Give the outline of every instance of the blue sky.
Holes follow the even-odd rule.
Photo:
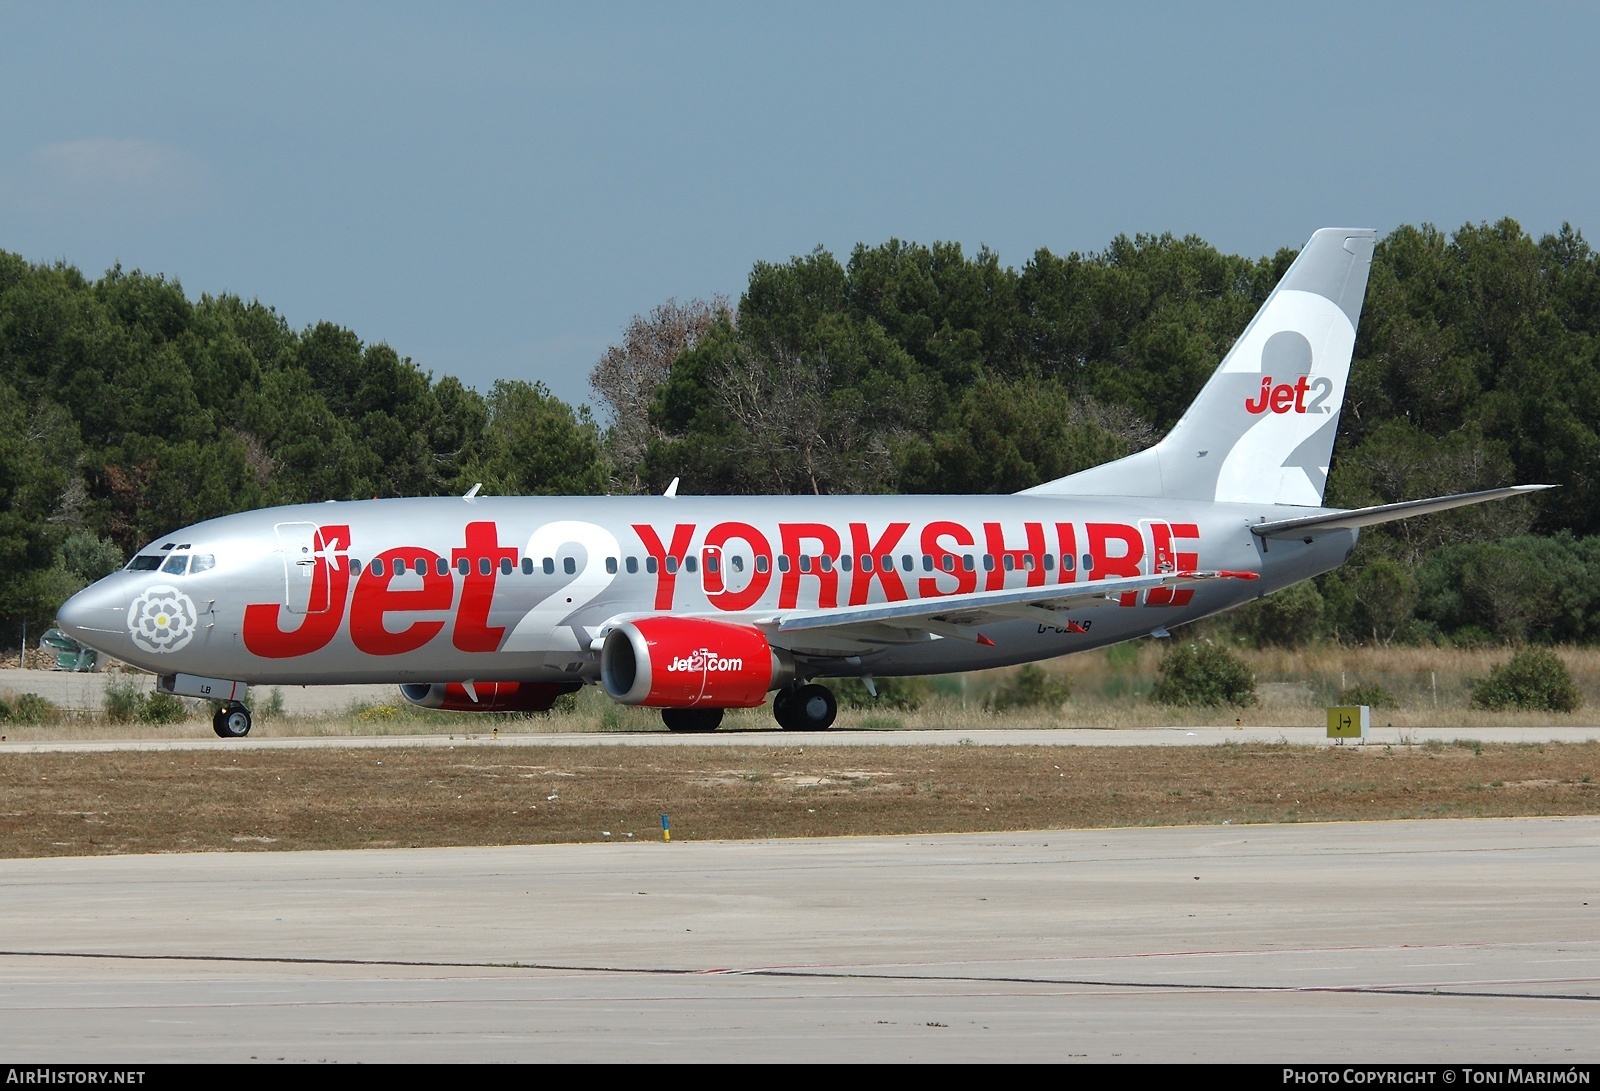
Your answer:
[[[1059,4],[113,5],[0,3],[0,248],[97,274],[113,263],[179,278],[190,296],[228,291],[275,306],[295,328],[327,318],[482,390],[500,376],[542,381],[567,400],[587,399],[587,371],[631,316],[671,297],[738,296],[753,262],[895,238],[985,244],[1019,267],[1036,249],[1097,251],[1119,232],[1195,233],[1227,251],[1257,255],[1300,244],[1318,226],[1457,225],[1511,215],[1537,236],[1566,222],[1600,233],[1600,148],[1593,137],[1600,87],[1593,73],[1600,7],[1580,4],[1079,5]]]

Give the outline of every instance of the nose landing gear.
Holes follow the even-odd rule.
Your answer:
[[[823,685],[813,683],[804,685],[787,687],[776,692],[773,701],[773,713],[780,727],[786,730],[825,730],[831,727],[837,715],[837,700],[832,691]]]
[[[229,702],[218,708],[213,717],[213,728],[216,735],[223,738],[241,738],[247,736],[252,726],[252,718],[249,709],[241,703]]]

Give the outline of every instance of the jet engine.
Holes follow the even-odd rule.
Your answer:
[[[787,652],[772,648],[762,632],[754,627],[694,618],[654,617],[625,622],[608,632],[601,650],[601,681],[607,694],[620,703],[658,708],[726,707],[752,707],[762,704],[768,691],[788,683],[793,678],[793,662]]]
[[[541,712],[550,710],[557,698],[581,688],[581,682],[555,682],[407,683],[400,687],[401,696],[410,703],[425,708],[448,711],[479,712]]]

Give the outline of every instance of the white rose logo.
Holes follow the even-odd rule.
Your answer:
[[[192,600],[173,586],[151,586],[130,605],[127,622],[134,643],[144,650],[160,653],[178,651],[189,642],[197,628],[197,613]]]

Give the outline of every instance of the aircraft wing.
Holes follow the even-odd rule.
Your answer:
[[[1078,583],[968,593],[898,602],[789,612],[758,621],[776,644],[801,650],[852,652],[875,646],[912,643],[934,637],[960,639],[993,646],[980,630],[983,623],[1024,619],[1063,629],[1070,627],[1065,610],[1157,587],[1177,587],[1217,579],[1255,580],[1259,574],[1247,571],[1199,570],[1094,580]]]

